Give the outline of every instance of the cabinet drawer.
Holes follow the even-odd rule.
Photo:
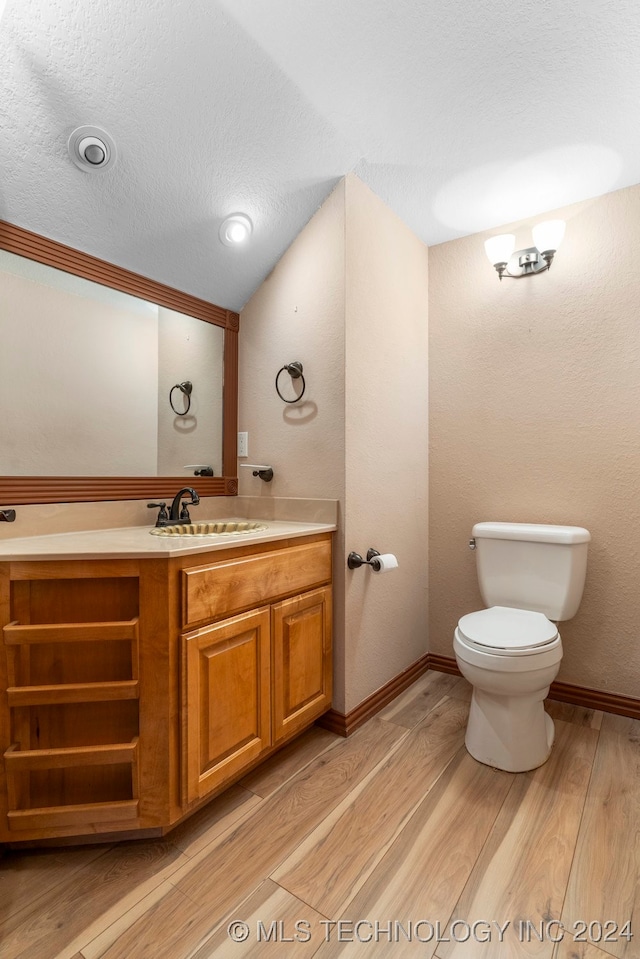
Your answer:
[[[327,583],[331,578],[331,539],[324,539],[319,541],[265,553],[261,553],[183,570],[183,593],[182,624],[187,626],[228,616],[246,609]]]

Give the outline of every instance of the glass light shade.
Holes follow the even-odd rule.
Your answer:
[[[565,221],[557,219],[543,222],[532,228],[533,243],[541,253],[547,251],[556,251],[559,247],[565,234]]]
[[[222,243],[228,246],[236,246],[246,241],[252,233],[253,225],[251,220],[246,214],[237,213],[231,215],[225,219],[221,225],[219,232],[219,236]]]
[[[485,250],[490,263],[494,265],[497,263],[504,263],[508,262],[514,250],[515,244],[515,236],[511,234],[506,234],[492,237],[485,241]]]

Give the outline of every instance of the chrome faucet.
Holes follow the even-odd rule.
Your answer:
[[[200,501],[200,497],[194,489],[190,487],[186,487],[179,490],[174,498],[170,508],[169,519],[170,523],[185,522],[191,522],[186,499],[181,504],[182,496],[186,493],[190,495],[190,505],[198,505]]]

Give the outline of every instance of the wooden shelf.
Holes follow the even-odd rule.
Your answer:
[[[128,743],[54,748],[37,750],[21,750],[16,743],[4,752],[6,770],[8,774],[34,770],[68,768],[78,766],[107,765],[122,763],[133,763],[137,761],[138,737]]]
[[[32,830],[56,828],[89,824],[97,824],[120,823],[125,820],[137,821],[139,803],[137,799],[120,801],[88,803],[74,805],[15,810],[9,810],[7,814],[8,826],[10,830]]]
[[[54,742],[46,719],[43,748],[31,748],[41,740],[33,731],[37,728],[39,708],[60,707],[59,720],[61,731],[78,721],[73,712],[82,705],[139,699],[138,661],[139,617],[119,620],[116,615],[112,621],[25,623],[17,619],[3,628],[4,642],[9,655],[7,699],[15,742],[3,752],[7,787],[7,830],[30,835],[43,831],[63,831],[78,826],[99,831],[124,822],[134,825],[139,816],[139,753],[137,733],[129,742],[118,742],[118,722],[113,723],[111,734],[117,741],[109,741],[109,731],[91,726],[88,743],[74,744],[72,732],[60,734],[61,742]],[[66,644],[86,644],[80,655]],[[49,681],[48,671],[60,678],[58,682]],[[90,662],[89,671],[78,666]]]
[[[139,810],[138,783],[138,736],[127,743],[52,748],[36,750],[21,750],[18,744],[13,744],[4,752],[4,759],[9,803],[7,813],[7,823],[10,830],[33,830],[65,827],[78,824],[104,824],[137,819]],[[114,798],[110,800],[96,797],[96,801],[74,802],[44,807],[40,806],[29,808],[29,776],[51,772],[61,774],[63,770],[90,767],[101,767],[131,765],[130,798]]]
[[[76,623],[34,625],[21,625],[15,622],[3,627],[4,641],[6,645],[38,644],[80,642],[133,641],[137,640],[138,628],[138,617],[131,620],[122,622]]]
[[[17,686],[7,688],[7,694],[9,707],[16,707],[40,705],[56,705],[70,703],[78,703],[135,699],[139,698],[139,680],[125,680],[112,682],[90,683],[58,684],[31,686]]]

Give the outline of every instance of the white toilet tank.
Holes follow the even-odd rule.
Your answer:
[[[478,579],[482,596],[486,606],[502,606],[529,610],[542,613],[554,622],[570,619],[576,614],[581,601],[586,573],[588,544],[591,538],[589,531],[580,527],[551,525],[486,522],[474,525],[472,532],[475,542]]]

